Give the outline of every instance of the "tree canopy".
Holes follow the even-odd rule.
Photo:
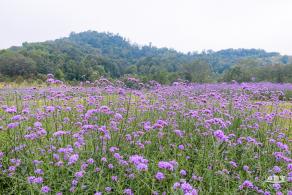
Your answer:
[[[125,38],[117,34],[92,31],[87,31],[80,33],[71,33],[69,37],[58,39],[53,41],[49,41],[36,43],[25,43],[20,47],[12,47],[8,49],[0,51],[0,70],[1,78],[12,78],[18,76],[25,78],[39,78],[47,74],[54,74],[58,79],[63,80],[75,81],[94,80],[102,76],[105,77],[118,78],[126,75],[130,75],[142,78],[145,80],[154,80],[164,83],[169,83],[179,78],[195,82],[206,82],[227,81],[236,80],[240,82],[251,81],[255,79],[260,81],[265,80],[277,82],[291,82],[291,66],[292,61],[290,56],[282,56],[276,52],[269,52],[259,49],[231,49],[221,50],[216,52],[211,50],[199,52],[182,53],[173,49],[165,48],[158,48],[150,44],[141,46],[137,44],[133,44]]]

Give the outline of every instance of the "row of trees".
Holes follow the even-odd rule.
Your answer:
[[[222,81],[226,81],[228,82],[234,80],[240,82],[251,82],[268,81],[272,82],[281,83],[285,82],[288,83],[292,83],[292,64],[284,65],[282,64],[270,65],[262,67],[248,67],[244,64],[239,64],[227,70],[224,74],[220,80]]]
[[[291,74],[291,59],[287,56],[282,56],[277,53],[254,49],[229,49],[216,52],[210,50],[199,53],[192,53],[184,54],[168,48],[157,48],[150,45],[146,46],[140,46],[136,44],[132,44],[123,37],[109,33],[100,33],[91,31],[80,33],[72,33],[69,37],[56,40],[39,43],[25,43],[20,47],[13,47],[9,49],[0,51],[0,73],[3,78],[11,78],[20,77],[25,79],[30,78],[43,78],[43,76],[50,73],[54,74],[57,79],[72,81],[96,80],[102,76],[114,78],[118,78],[128,74],[139,78],[144,81],[151,80],[155,80],[161,83],[171,83],[179,78],[194,82],[206,82],[227,81],[236,80],[240,82],[254,80],[259,81],[266,80],[276,82],[290,82]]]

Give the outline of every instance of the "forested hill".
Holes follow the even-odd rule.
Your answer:
[[[256,80],[266,80],[278,82],[289,82],[291,77],[292,69],[290,64],[292,60],[290,56],[282,56],[276,52],[269,52],[259,49],[228,49],[215,52],[210,50],[198,53],[196,52],[182,53],[173,49],[163,48],[159,48],[149,45],[140,46],[132,43],[119,35],[110,33],[101,33],[93,31],[87,31],[80,33],[71,33],[69,37],[55,40],[37,43],[25,43],[20,47],[12,47],[8,49],[0,51],[0,71],[2,80],[16,77],[21,78],[41,78],[45,75],[51,73],[61,80],[95,80],[102,76],[117,78],[126,75],[130,75],[138,77],[144,80],[156,80],[162,83],[169,83],[179,78],[191,81],[198,82],[230,81],[231,80],[243,81]]]

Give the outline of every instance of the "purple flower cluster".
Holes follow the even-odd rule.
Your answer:
[[[198,195],[198,190],[196,189],[190,184],[183,180],[184,181],[174,183],[173,186],[173,188],[175,191],[181,189],[184,194],[185,195]]]
[[[148,169],[148,160],[146,159],[144,159],[144,157],[137,155],[133,155],[129,157],[129,162],[135,165],[136,169],[139,171],[147,171]]]
[[[161,161],[158,163],[158,167],[161,169],[170,170],[168,171],[173,171],[175,170],[177,166],[177,162],[175,161],[168,161],[170,162],[166,161]]]

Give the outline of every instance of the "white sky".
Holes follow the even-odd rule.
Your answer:
[[[5,48],[15,45],[21,45],[22,41],[32,42],[49,40],[67,36],[73,31],[78,32],[89,30],[106,31],[117,33],[139,44],[147,44],[151,41],[153,45],[160,47],[166,46],[181,51],[200,51],[204,49],[210,49],[217,50],[229,48],[262,48],[268,51],[274,51],[292,55],[292,0],[0,0],[0,48]]]

